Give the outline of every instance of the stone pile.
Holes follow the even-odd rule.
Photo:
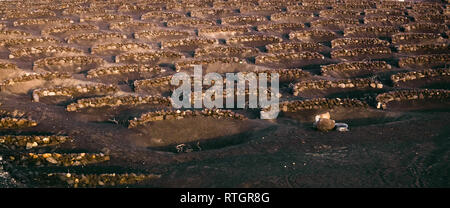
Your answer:
[[[181,2],[167,2],[166,7],[167,10],[184,11],[189,9],[200,8],[210,8],[211,6],[211,4],[203,1],[183,1]]]
[[[382,56],[384,57],[389,56],[393,53],[389,47],[373,47],[371,48],[362,48],[342,49],[338,49],[331,52],[331,57],[334,58],[363,58],[373,56]]]
[[[172,78],[172,76],[163,76],[165,77],[151,78],[152,79],[135,80],[133,85],[135,91],[139,91],[141,89],[145,87],[152,87],[169,86],[170,84],[170,82]]]
[[[318,80],[302,81],[294,84],[292,88],[294,96],[299,96],[303,91],[310,90],[326,90],[331,88],[352,89],[350,88],[363,89],[371,88],[375,89],[379,89],[383,88],[383,84],[378,81],[375,81],[371,79],[365,78],[358,78],[354,79],[334,80],[335,81],[327,80]]]
[[[4,136],[0,136],[0,145],[4,146],[10,149],[28,149],[44,147],[53,146],[61,144],[65,142],[70,141],[73,139],[67,136],[54,136],[56,135],[48,136],[44,136],[34,135],[30,136],[12,135],[6,135]]]
[[[372,5],[368,4],[355,4],[356,2],[354,3],[348,3],[340,4],[342,3],[337,3],[333,5],[332,4],[332,9],[343,10],[352,10],[361,11],[372,8]]]
[[[344,36],[351,37],[390,37],[390,36],[399,32],[399,29],[395,27],[391,26],[360,26],[358,27],[349,27],[344,29]]]
[[[384,61],[360,61],[356,62],[344,62],[336,64],[325,65],[321,66],[321,74],[325,75],[331,72],[334,72],[361,71],[365,70],[370,71],[381,71],[390,70],[392,67]]]
[[[286,7],[286,10],[290,13],[299,11],[302,12],[307,12],[313,15],[312,11],[313,12],[317,12],[328,9],[328,6],[324,5],[319,5],[321,4],[314,5],[311,4],[307,5],[291,5]],[[311,17],[313,17],[312,15]]]
[[[247,35],[245,36],[240,36],[232,37],[226,40],[226,43],[230,45],[238,45],[243,44],[241,45],[255,44],[259,43],[264,42],[264,45],[274,43],[278,43],[282,42],[282,38],[276,36],[262,35]]]
[[[225,25],[252,25],[264,23],[268,22],[268,19],[265,17],[263,16],[252,15],[248,16],[235,16],[225,17],[221,19],[221,23]]]
[[[230,9],[218,8],[213,8],[211,9],[197,9],[190,11],[190,15],[191,17],[202,18],[214,18],[226,16],[235,14],[235,12],[234,11]]]
[[[322,10],[319,12],[319,16],[322,17],[333,18],[342,17],[347,18],[356,17],[361,15],[361,13],[360,11],[348,10],[340,10],[333,9],[329,10]]]
[[[244,6],[257,6],[258,3],[257,2],[247,1],[214,1],[213,4],[213,8],[226,8],[237,9]]]
[[[270,24],[258,25],[257,28],[258,31],[267,32],[283,32],[293,30],[298,30],[303,29],[305,28],[304,24],[298,23],[274,23]]]
[[[62,79],[66,79],[71,78],[71,75],[67,73],[49,72],[45,73],[29,73],[22,75],[21,76],[5,80],[4,80],[0,83],[0,87],[2,87],[22,83],[20,82],[25,82],[35,80],[45,80]]]
[[[398,33],[400,34],[396,34],[392,35],[392,43],[395,44],[405,44],[412,43],[431,42],[435,42],[441,40],[442,40],[442,38],[439,34],[431,33]]]
[[[205,109],[201,110],[193,110],[195,111],[187,110],[166,110],[146,113],[142,115],[138,118],[134,118],[134,120],[129,120],[129,128],[133,128],[152,122],[156,121],[180,119],[195,117],[211,117],[217,119],[229,119],[246,120],[247,118],[243,115],[230,111],[232,110],[210,109]]]
[[[25,11],[27,12],[21,11],[16,11],[18,12],[13,11],[5,13],[2,17],[1,20],[20,19],[30,18],[30,19],[34,18],[49,17],[55,17],[56,15],[56,13],[52,11],[40,9],[34,9],[36,10]]]
[[[250,31],[249,27],[241,26],[216,26],[212,27],[198,28],[198,35],[201,36],[206,36],[213,35],[219,33],[223,33],[233,35],[240,35],[245,34],[250,32]]]
[[[158,51],[154,52],[145,52],[129,53],[117,55],[115,58],[115,62],[117,63],[126,62],[136,62],[140,63],[157,62],[161,60],[162,59],[168,59],[172,60],[184,58],[184,55],[181,54],[176,52],[166,51]]]
[[[5,157],[10,160],[9,161],[25,165],[46,166],[62,166],[66,167],[73,166],[81,166],[108,161],[111,160],[109,156],[102,153],[58,153],[45,153],[41,154],[29,153],[20,155],[14,156]]]
[[[311,22],[311,27],[316,28],[329,28],[333,29],[335,28],[339,29],[343,29],[347,27],[351,27],[359,25],[359,20],[354,18],[340,18],[338,19],[332,18],[330,19],[319,19]]]
[[[218,57],[216,58],[208,58],[191,60],[181,61],[176,63],[175,66],[177,72],[181,71],[182,70],[186,70],[190,69],[192,70],[194,65],[204,65],[220,63],[223,64],[243,64],[248,63],[243,59],[242,59],[235,57]]]
[[[184,38],[189,36],[190,34],[189,32],[174,30],[144,30],[146,31],[135,32],[132,36],[136,39],[143,39],[158,40],[162,38],[169,38],[167,37],[174,38]]]
[[[339,38],[331,41],[331,44],[332,48],[349,48],[360,47],[373,47],[388,46],[391,44],[387,41],[376,38]]]
[[[120,12],[141,13],[144,12],[156,11],[160,11],[164,9],[163,8],[152,5],[144,4],[134,5],[136,4],[122,4],[122,5],[118,7],[117,11]]]
[[[88,94],[103,95],[108,94],[112,94],[120,90],[119,89],[118,87],[114,85],[96,84],[91,84],[87,85],[80,85],[65,87],[60,87],[62,86],[57,87],[37,89],[33,90],[32,96],[34,101],[39,103],[39,99],[43,97],[58,96],[76,97],[78,96]]]
[[[275,6],[260,5],[256,5],[258,6],[241,6],[239,9],[241,14],[242,13],[253,13],[257,12],[259,13],[263,12],[270,13],[279,12],[283,11],[284,8],[282,6],[278,6],[274,5]]]
[[[331,109],[340,107],[349,108],[368,108],[368,104],[362,101],[356,99],[344,98],[343,99],[339,98],[317,98],[313,99],[303,100],[285,101],[280,103],[280,111],[285,112],[297,112],[305,110]]]
[[[0,60],[0,71],[3,70],[17,70],[20,68],[16,67],[18,66],[12,63],[2,62]]]
[[[47,174],[46,178],[52,179],[54,178],[62,181],[66,183],[69,187],[78,188],[86,188],[105,187],[109,187],[129,185],[134,185],[147,180],[158,179],[162,176],[161,175],[149,174],[136,174],[132,173],[118,174],[113,173],[109,174],[84,174],[62,173],[53,173],[51,174]]]
[[[405,16],[367,16],[365,17],[364,18],[364,24],[382,25],[386,26],[395,25],[401,25],[406,24],[410,22],[409,18]]]
[[[78,43],[86,41],[91,41],[108,40],[108,41],[112,39],[127,39],[127,36],[119,33],[89,33],[85,34],[73,35],[67,38],[66,39],[67,43]]]
[[[43,29],[41,33],[43,34],[41,35],[53,35],[58,34],[71,32],[86,31],[95,31],[99,30],[99,27],[94,25],[82,24],[76,24],[78,25],[60,26],[52,27]]]
[[[315,52],[294,52],[292,53],[280,53],[276,54],[260,55],[255,58],[255,64],[280,63],[282,63],[292,61],[304,61],[311,60],[309,61],[320,60],[324,60],[325,58],[322,54]]]
[[[54,44],[59,43],[59,41],[53,38],[45,37],[31,37],[27,38],[22,38],[4,39],[0,39],[0,46],[3,46],[8,48],[13,47],[27,46],[34,45],[39,45]]]
[[[241,58],[254,56],[260,52],[255,48],[249,47],[229,46],[223,46],[219,45],[219,46],[212,47],[200,48],[195,49],[195,57],[222,57],[226,56],[233,57],[237,57]]]
[[[379,108],[386,109],[389,102],[395,101],[400,102],[400,101],[419,100],[426,100],[430,99],[437,100],[443,100],[448,102],[448,101],[450,97],[450,91],[448,90],[436,89],[412,89],[410,90],[403,90],[393,91],[385,93],[379,94],[376,98],[377,104],[377,108]]]
[[[428,13],[426,14],[414,15],[414,18],[416,22],[426,22],[442,24],[447,24],[450,22],[450,18],[448,15],[438,14],[432,14]]]
[[[125,21],[126,22],[121,21],[119,22],[113,22],[109,25],[109,29],[114,30],[120,30],[131,29],[135,30],[152,28],[157,27],[157,24],[149,22],[141,22],[133,21],[129,22]]]
[[[316,29],[310,29],[312,30],[294,31],[289,33],[289,39],[297,40],[310,41],[330,41],[336,38],[337,36],[337,34],[333,32],[328,30]]]
[[[39,47],[29,47],[17,49],[11,49],[10,51],[9,57],[10,59],[26,57],[47,56],[63,56],[78,55],[82,55],[83,51],[80,50],[75,48],[58,46],[45,46],[41,47],[37,46]]]
[[[116,52],[128,52],[136,50],[150,50],[153,48],[147,44],[141,43],[127,42],[129,43],[112,43],[99,45],[93,46],[90,50],[91,54],[99,54],[104,53],[109,51]]]
[[[23,19],[17,20],[13,22],[13,26],[17,27],[20,26],[41,25],[61,25],[70,24],[74,23],[74,21],[68,18],[54,19],[42,18],[38,18],[40,19]]]
[[[134,106],[143,104],[166,105],[170,105],[171,103],[170,99],[164,97],[156,96],[147,96],[143,97],[139,96],[130,95],[126,96],[110,96],[90,98],[80,99],[75,103],[69,104],[66,108],[67,111],[71,112],[86,108],[96,108],[107,107],[130,106]]]
[[[167,21],[167,26],[170,27],[191,27],[195,28],[200,27],[212,26],[216,25],[216,22],[211,20],[200,19],[188,18],[181,18],[177,19],[172,19]]]
[[[404,10],[388,9],[365,9],[364,12],[366,16],[401,16],[405,15],[405,11]]]
[[[306,21],[307,20],[314,18],[314,14],[312,12],[308,11],[296,11],[294,12],[284,12],[276,13],[271,15],[270,18],[271,21],[284,22],[297,22],[300,20]]]
[[[279,43],[269,44],[265,46],[265,47],[268,53],[283,53],[298,52],[307,51],[318,52],[323,51],[327,49],[327,47],[319,43],[307,42],[281,42],[283,43]]]
[[[0,117],[0,130],[4,130],[15,129],[25,128],[37,126],[37,122],[33,120],[25,118],[6,117],[2,117],[1,119]]]
[[[74,66],[78,66],[77,70],[83,66],[94,65],[100,66],[104,64],[105,60],[101,58],[96,57],[84,56],[68,56],[66,57],[49,57],[41,59],[35,61],[33,65],[33,70],[41,69],[45,69],[49,67],[55,67]]]
[[[429,67],[443,65],[448,65],[450,62],[450,54],[432,54],[430,55],[422,55],[414,56],[410,57],[400,58],[398,65],[403,68],[406,67]]]
[[[153,20],[153,19],[166,21],[174,19],[177,19],[185,17],[185,15],[178,13],[166,11],[152,11],[147,13],[146,13],[141,16],[141,20]]]
[[[31,34],[29,33],[17,30],[1,30],[0,28],[0,38],[9,38],[20,37],[24,37],[31,36]]]
[[[161,67],[157,66],[146,65],[130,64],[132,65],[127,65],[115,66],[98,68],[89,70],[87,73],[87,78],[94,78],[103,76],[108,75],[118,75],[132,73],[136,72],[139,73],[151,72],[152,73],[160,73],[164,70]]]
[[[404,82],[415,80],[425,79],[436,78],[448,78],[450,75],[450,69],[426,69],[424,70],[414,71],[399,73],[391,75],[391,79],[395,86],[399,86],[399,83]]]
[[[203,47],[211,45],[218,44],[218,42],[216,39],[196,38],[185,38],[187,39],[169,40],[165,41],[161,41],[161,49],[170,49],[182,47],[197,48]]]
[[[397,51],[401,53],[409,53],[428,54],[447,53],[450,51],[450,48],[448,43],[427,43],[423,44],[410,44],[398,45],[397,47]]]
[[[62,13],[64,15],[72,15],[76,16],[81,15],[98,14],[105,14],[106,12],[107,11],[103,8],[87,7],[76,6],[78,7],[71,7],[63,10]]]
[[[415,23],[411,23],[401,26],[404,28],[405,32],[414,33],[441,33],[447,30],[447,26],[444,24],[438,24],[422,22],[413,22]]]
[[[80,22],[85,22],[90,21],[94,22],[101,21],[131,21],[134,19],[130,16],[128,15],[124,15],[106,14],[98,14],[94,15],[84,15],[80,17]]]
[[[411,8],[412,4],[411,2],[397,1],[378,1],[380,2],[376,2],[376,8],[379,9],[404,9]]]

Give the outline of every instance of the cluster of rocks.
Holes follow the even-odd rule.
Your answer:
[[[201,48],[197,48],[195,51],[195,57],[220,57],[227,56],[236,57],[240,57],[240,58],[253,56],[259,53],[259,51],[255,48],[249,47],[229,46],[224,46],[218,45],[220,46]]]
[[[264,42],[266,44],[274,43],[278,43],[282,42],[282,38],[275,36],[269,35],[248,35],[244,36],[240,36],[232,37],[226,40],[226,43],[229,44],[248,44],[260,42]]]
[[[362,37],[364,38],[340,38],[332,40],[331,43],[332,48],[345,48],[364,47],[385,46],[389,46],[391,44],[387,41],[376,38],[366,38]]]
[[[313,60],[324,60],[325,58],[322,54],[315,52],[311,52],[305,51],[307,52],[299,52],[281,53],[264,55],[260,55],[255,58],[255,64],[277,63],[282,63],[288,61],[292,61]]]
[[[109,29],[114,30],[122,30],[130,28],[135,30],[151,28],[157,27],[157,24],[149,22],[139,22],[135,21],[127,22],[119,21],[121,22],[114,22],[110,23],[109,28]]]
[[[228,8],[237,9],[244,6],[257,6],[257,3],[250,1],[214,1],[213,3],[213,7],[216,8]]]
[[[105,60],[101,58],[97,57],[83,56],[67,56],[63,57],[49,57],[41,59],[36,60],[33,64],[33,70],[42,69],[44,69],[48,67],[54,67],[75,66],[79,66],[80,69],[83,66],[93,65],[94,64],[100,66],[104,64]]]
[[[102,40],[121,39],[127,39],[127,36],[119,33],[86,33],[88,34],[73,35],[67,38],[66,39],[67,43],[79,43],[83,41],[97,41]]]
[[[406,24],[410,22],[409,18],[405,16],[367,16],[365,17],[364,18],[364,24],[384,25],[399,25]]]
[[[4,39],[0,39],[0,46],[3,46],[8,48],[13,47],[17,47],[27,45],[33,45],[48,44],[52,44],[59,43],[59,41],[53,38],[47,37],[30,37],[28,38],[20,38]]]
[[[94,25],[82,24],[77,24],[75,25],[68,25],[52,27],[43,29],[41,33],[41,34],[46,35],[51,35],[64,33],[80,31],[95,31],[99,30],[99,27]]]
[[[219,42],[215,39],[197,38],[185,38],[187,39],[169,40],[165,41],[161,41],[161,49],[175,48],[182,47],[195,47],[193,48],[204,47],[210,45],[216,44]]]
[[[169,105],[171,103],[170,99],[164,97],[156,96],[144,96],[146,97],[139,96],[129,95],[127,96],[109,96],[90,98],[79,99],[76,103],[72,103],[67,106],[66,110],[71,112],[86,108],[114,107],[126,105],[130,105],[133,106],[143,104]]]
[[[158,7],[154,5],[142,4],[123,4],[117,8],[117,11],[120,12],[129,12],[136,13],[141,12],[160,11],[164,8],[160,7]]]
[[[258,31],[267,32],[281,32],[293,30],[298,30],[303,29],[305,28],[304,24],[298,23],[274,23],[270,24],[258,25],[257,28]]]
[[[193,69],[194,64],[195,65],[205,65],[218,63],[225,64],[233,64],[233,63],[237,64],[241,64],[248,63],[243,59],[235,57],[217,57],[215,58],[208,58],[191,60],[181,61],[175,63],[175,67],[177,72],[182,71],[180,70]]]
[[[127,42],[129,43],[113,43],[98,45],[91,47],[90,50],[91,54],[97,54],[109,51],[130,52],[128,51],[139,50],[150,50],[153,48],[147,44],[141,43]]]
[[[244,115],[233,112],[231,110],[211,109],[205,109],[201,110],[193,110],[195,111],[187,110],[165,110],[145,113],[138,118],[133,118],[135,119],[129,121],[129,128],[134,128],[138,126],[146,124],[150,122],[166,120],[172,120],[176,119],[177,120],[185,118],[194,117],[211,117],[217,119],[230,119],[245,120],[247,119]]]
[[[134,19],[130,16],[128,15],[124,15],[106,14],[97,14],[95,15],[84,15],[80,17],[80,22],[93,21],[93,22],[102,21],[131,21]]]
[[[413,22],[415,23],[411,23],[401,26],[404,28],[405,32],[414,33],[441,33],[447,30],[447,26],[444,24],[438,24],[423,22]]]
[[[232,35],[240,35],[245,34],[250,32],[250,30],[248,27],[242,26],[216,26],[212,27],[198,28],[198,35],[200,36],[204,36],[213,35],[219,33],[228,33]]]
[[[328,9],[328,6],[324,5],[316,4],[317,5],[310,4],[306,5],[302,4],[303,5],[291,5],[286,7],[286,10],[290,13],[299,11],[302,12],[307,12],[313,15],[315,14],[311,13],[312,12],[318,12],[322,10]],[[313,17],[312,15],[311,17]]]
[[[296,112],[305,110],[320,109],[331,109],[339,107],[352,108],[367,108],[368,104],[362,101],[356,99],[344,98],[343,99],[339,98],[314,98],[316,99],[300,100],[288,101],[280,103],[280,110],[283,112]]]
[[[217,8],[213,8],[209,9],[197,9],[190,11],[190,16],[193,17],[200,18],[219,17],[230,15],[234,14],[236,12],[231,9]]]
[[[311,51],[316,52],[323,51],[327,49],[327,47],[319,43],[309,42],[281,42],[283,43],[279,43],[269,44],[265,46],[267,52],[272,53],[285,53],[294,52]]]
[[[392,35],[392,43],[395,44],[415,43],[422,42],[427,42],[425,41],[431,42],[435,42],[441,40],[442,40],[442,38],[439,34],[431,33],[398,33],[400,34],[396,34]]]
[[[321,66],[321,74],[327,75],[330,72],[337,72],[356,71],[360,71],[364,70],[373,71],[383,71],[392,69],[392,66],[388,64],[384,61],[359,61],[355,62],[345,62],[334,64],[325,65]]]
[[[352,18],[340,18],[338,19],[332,18],[328,19],[319,19],[311,22],[311,27],[317,28],[321,27],[326,28],[339,28],[337,29],[343,28],[341,29],[348,27],[355,26],[360,24],[358,19]]]
[[[450,54],[433,54],[429,55],[421,55],[409,57],[401,58],[400,59],[398,63],[400,67],[404,68],[405,67],[422,67],[427,66],[429,67],[443,65],[448,65],[450,62]]]
[[[157,62],[161,60],[162,59],[172,59],[170,60],[184,58],[184,55],[181,54],[176,52],[168,51],[157,51],[155,52],[145,52],[129,53],[117,55],[115,58],[115,62],[117,63],[129,61],[134,62],[142,63],[153,62]]]
[[[348,18],[352,17],[356,17],[361,15],[361,13],[360,11],[348,10],[341,10],[332,9],[328,10],[322,10],[319,12],[319,16],[322,17],[332,18],[335,17],[344,17]]]
[[[392,26],[360,26],[356,27],[349,27],[344,29],[344,36],[351,37],[390,37],[390,36],[399,32],[399,28]]]
[[[345,58],[350,57],[348,58],[356,57],[360,58],[361,57],[375,56],[380,55],[384,57],[385,56],[389,56],[393,53],[389,47],[372,47],[370,48],[361,48],[341,49],[333,50],[331,53],[331,57],[334,58]]]
[[[383,88],[383,84],[378,81],[373,80],[368,78],[357,78],[355,79],[333,80],[334,81],[328,80],[317,80],[303,81],[296,83],[292,86],[294,96],[300,95],[302,91],[309,90],[324,90],[332,88],[339,88],[344,89],[355,88],[359,89],[372,88],[380,89]]]
[[[248,15],[246,16],[233,16],[221,18],[221,22],[222,24],[231,25],[252,25],[260,23],[265,23],[269,20],[267,18],[263,16],[253,15]]]
[[[376,8],[379,9],[404,9],[411,8],[412,4],[411,2],[399,1],[378,1],[380,2],[376,2]]]
[[[447,53],[450,49],[449,44],[447,43],[427,43],[423,44],[410,44],[398,45],[397,47],[397,51],[401,53],[419,53],[423,54],[428,53],[428,54]]]
[[[87,78],[93,78],[102,76],[107,75],[117,75],[131,73],[137,72],[138,73],[152,72],[153,73],[160,73],[164,70],[161,67],[157,66],[145,65],[131,64],[129,65],[113,66],[107,67],[103,67],[89,70],[87,73]]]
[[[259,5],[255,6],[241,6],[239,9],[241,14],[242,13],[246,13],[261,12],[269,12],[271,13],[275,12],[279,12],[283,11],[284,7],[276,5]]]
[[[300,20],[308,20],[314,18],[314,14],[311,12],[295,11],[293,12],[282,12],[273,14],[270,16],[270,20],[273,21],[282,22],[280,21],[287,22],[297,22]]]
[[[405,15],[405,12],[403,10],[389,9],[365,9],[364,12],[366,16],[401,16]]]
[[[337,36],[338,35],[334,32],[328,30],[316,29],[310,29],[312,30],[294,31],[289,33],[289,39],[297,40],[310,41],[330,41],[336,38]]]
[[[0,30],[0,37],[3,38],[9,38],[20,37],[24,37],[31,36],[31,34],[29,33],[17,30]]]
[[[37,122],[33,120],[25,118],[7,117],[2,117],[0,120],[0,129],[15,129],[31,127],[37,126]]]
[[[273,73],[277,73],[279,76],[280,81],[287,80],[292,80],[304,78],[311,77],[311,74],[308,72],[298,68],[294,68],[296,69],[276,69],[260,70],[253,71],[256,73],[267,73],[268,77],[267,79],[270,80],[270,74]]]
[[[141,15],[141,20],[150,20],[154,19],[167,21],[173,19],[177,19],[185,17],[185,16],[179,13],[172,12],[166,11],[152,11]]]
[[[450,22],[450,18],[448,15],[438,14],[432,14],[428,13],[426,14],[414,15],[414,19],[418,22],[427,22],[443,24],[447,24]]]
[[[54,19],[42,18],[38,18],[40,19],[23,19],[17,20],[13,22],[13,26],[18,27],[16,26],[21,26],[40,25],[57,25],[70,24],[74,23],[74,21],[68,18]]]
[[[56,13],[52,11],[43,9],[36,9],[34,10],[30,10],[26,12],[20,11],[22,12],[16,11],[18,12],[14,11],[7,12],[2,16],[1,20],[20,19],[30,18],[30,19],[34,18],[47,17],[55,17],[56,15]]]
[[[10,59],[24,57],[45,56],[51,56],[78,55],[82,55],[83,51],[80,50],[75,48],[58,46],[53,46],[49,45],[51,46],[44,46],[30,47],[15,49],[11,49],[10,52],[9,57]]]
[[[64,15],[78,15],[95,14],[102,14],[106,12],[107,11],[103,8],[87,7],[75,6],[77,7],[70,7],[63,10],[62,13]]]
[[[29,153],[25,154],[17,155],[10,156],[6,158],[10,160],[9,161],[25,165],[46,166],[50,165],[51,166],[66,166],[64,167],[73,166],[81,166],[108,161],[110,160],[110,156],[101,153],[46,153],[41,154]]]
[[[448,101],[450,97],[450,90],[436,89],[412,89],[408,90],[403,90],[393,91],[385,93],[379,94],[376,98],[377,104],[377,108],[379,108],[386,109],[389,102],[395,101],[400,102],[400,101],[417,100],[433,99],[434,100],[444,100]]]
[[[132,36],[136,39],[143,39],[158,40],[162,38],[168,38],[166,37],[177,38],[175,37],[182,38],[189,37],[190,33],[185,31],[171,30],[144,30],[146,31],[142,31],[136,32]]]
[[[59,180],[65,182],[69,187],[78,188],[86,188],[105,187],[109,187],[129,185],[134,185],[147,180],[158,179],[162,176],[161,175],[151,174],[137,174],[133,173],[117,174],[113,173],[109,174],[84,174],[62,173],[52,173],[46,175],[46,178]]]
[[[363,10],[372,8],[372,5],[364,3],[359,3],[353,2],[355,3],[345,3],[343,4],[339,3],[332,5],[332,9],[346,10],[350,10],[363,11]]]
[[[47,73],[29,73],[16,77],[10,79],[4,80],[0,83],[0,87],[17,84],[20,83],[35,80],[44,80],[63,79],[67,79],[72,77],[69,73],[49,72],[45,72]]]
[[[173,1],[175,2],[167,2],[166,5],[166,9],[170,10],[183,11],[188,9],[199,8],[209,8],[210,6],[211,5],[206,2],[202,1],[185,1],[179,2]]]
[[[0,30],[4,30],[2,29],[6,28],[6,24],[2,23],[0,23]]]
[[[195,27],[193,28],[200,27],[212,26],[216,25],[216,22],[211,20],[200,19],[188,18],[181,18],[177,19],[172,19],[167,21],[167,26],[170,27]]]
[[[423,79],[427,79],[435,77],[441,78],[450,76],[450,69],[426,69],[424,70],[414,71],[399,73],[391,75],[391,79],[395,86],[399,86],[399,82],[405,82],[415,80]]]
[[[4,62],[0,62],[0,70],[17,70],[19,69],[16,64]]]
[[[66,87],[60,86],[56,87],[39,89],[35,89],[32,94],[33,100],[33,101],[38,102],[41,97],[55,96],[59,96],[76,97],[83,94],[92,94],[99,95],[112,94],[120,90],[119,89],[118,87],[114,85],[96,84],[90,84],[88,85],[79,85]]]
[[[152,87],[169,86],[170,84],[170,80],[171,82],[172,76],[171,75],[162,77],[147,79],[139,80],[135,80],[133,85],[136,92],[137,91],[138,91],[144,87]]]
[[[54,135],[48,136],[33,135],[29,136],[13,135],[6,135],[4,136],[0,136],[0,145],[4,146],[10,149],[29,149],[42,147],[53,146],[72,140],[73,139],[67,136],[58,136]]]

